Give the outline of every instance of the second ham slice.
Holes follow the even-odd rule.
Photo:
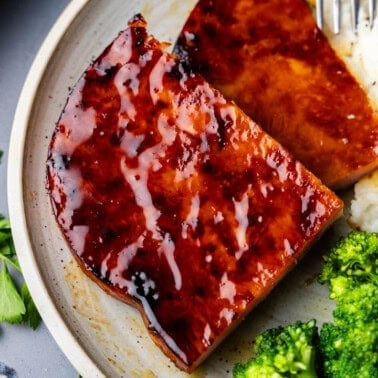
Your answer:
[[[334,220],[341,212],[342,202],[316,178],[238,108],[199,76],[188,74],[173,56],[163,52],[161,44],[147,34],[144,20],[137,16],[129,25],[88,69],[78,83],[69,98],[52,137],[47,164],[48,186],[57,221],[74,255],[84,271],[110,294],[138,308],[153,339],[174,363],[183,370],[192,371],[301,258],[304,252]]]
[[[310,9],[304,0],[200,0],[187,21],[176,46],[177,54],[188,61],[192,69],[200,73],[227,97],[234,100],[247,114],[255,120],[271,135],[286,147],[299,160],[328,186],[334,189],[344,188],[378,166],[378,118],[369,103],[364,91],[348,71],[345,65],[332,49],[322,32],[317,28]]]

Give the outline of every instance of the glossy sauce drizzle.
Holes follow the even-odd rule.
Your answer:
[[[324,187],[283,149],[237,108],[198,76],[187,74],[182,66],[171,56],[162,52],[160,44],[146,34],[144,21],[137,17],[127,30],[121,33],[85,73],[72,93],[58,123],[51,142],[47,164],[49,189],[57,220],[70,246],[87,273],[115,296],[139,307],[155,340],[180,368],[191,370],[218,339],[268,292],[274,284],[300,257],[304,249],[340,210],[342,205],[335,195]]]

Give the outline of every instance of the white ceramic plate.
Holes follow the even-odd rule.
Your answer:
[[[159,39],[173,42],[196,0],[184,1],[166,0],[157,2],[153,1],[132,0],[92,1],[78,0],[72,2],[59,19],[44,43],[32,67],[21,96],[14,123],[10,147],[8,188],[10,213],[16,246],[25,277],[33,297],[48,328],[64,352],[82,376],[179,377],[187,376],[173,365],[152,342],[136,310],[108,296],[85,276],[76,265],[55,221],[46,189],[45,176],[45,166],[48,144],[57,120],[71,88],[89,64],[126,26],[129,18],[140,11],[148,21],[149,31]],[[327,298],[327,289],[316,283],[316,276],[320,270],[322,249],[316,246],[301,263],[274,291],[212,355],[192,376],[210,376],[214,377],[231,376],[232,367],[236,361],[245,361],[251,354],[251,343],[255,335],[263,329],[280,324],[287,324],[296,320],[308,320],[315,317],[321,323],[331,319],[331,303]],[[342,222],[327,236],[333,238],[344,226]]]

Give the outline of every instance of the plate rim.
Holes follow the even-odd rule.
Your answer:
[[[59,347],[76,370],[83,376],[104,377],[104,375],[96,364],[87,354],[73,334],[56,307],[52,298],[43,281],[40,269],[37,263],[26,221],[24,196],[23,173],[25,162],[24,150],[27,132],[38,88],[52,56],[70,26],[78,15],[91,0],[76,0],[69,3],[53,25],[40,47],[29,70],[20,95],[13,120],[9,145],[7,172],[7,189],[8,209],[14,243],[25,281],[34,300],[45,325]]]

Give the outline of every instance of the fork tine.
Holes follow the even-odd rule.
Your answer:
[[[341,25],[341,13],[342,0],[332,0],[332,5],[333,31],[335,34],[339,34]],[[359,8],[360,4],[360,0],[350,0],[350,4],[352,20],[352,31],[357,34],[358,28]],[[324,0],[316,0],[315,8],[316,12],[316,22],[319,28],[323,30],[324,24]],[[377,9],[376,0],[368,0],[368,9],[369,25],[372,30],[374,26],[375,19],[377,15]]]
[[[357,31],[358,19],[358,15],[359,1],[357,0],[351,0],[351,5],[352,23],[352,29],[355,34]]]
[[[324,24],[323,11],[324,3],[323,5],[323,0],[316,0],[316,20],[317,24],[320,29],[323,29]]]
[[[333,0],[333,26],[334,32],[335,34],[339,34],[340,30],[341,14],[341,1],[339,0]]]
[[[371,29],[373,26],[376,13],[376,0],[369,0],[369,25]]]

